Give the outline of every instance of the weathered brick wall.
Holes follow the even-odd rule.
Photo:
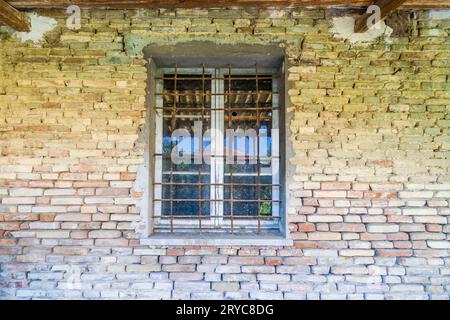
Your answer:
[[[40,44],[22,43],[7,36],[0,37],[0,287],[0,298],[215,298],[324,299],[331,298],[364,299],[395,298],[448,299],[450,291],[450,199],[450,44],[448,40],[450,20],[431,20],[428,12],[418,12],[412,37],[380,41],[366,47],[354,46],[333,38],[329,30],[333,13],[321,11],[192,11],[84,11],[81,31],[70,31],[65,26],[65,13],[46,11],[40,14],[55,17],[59,24]],[[145,123],[146,66],[142,55],[125,50],[128,35],[144,34],[168,40],[174,37],[214,39],[220,34],[232,42],[236,38],[271,40],[304,38],[299,59],[289,71],[293,118],[290,127],[293,133],[288,142],[294,149],[295,182],[290,185],[289,221],[294,247],[154,247],[141,245],[134,224],[141,218],[136,204],[143,193],[132,189],[136,173],[144,162],[144,147],[138,142],[139,130]]]

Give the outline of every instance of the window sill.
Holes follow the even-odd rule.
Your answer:
[[[263,233],[255,235],[247,235],[249,234],[242,235],[206,234],[166,233],[159,233],[140,240],[140,244],[155,246],[264,246],[277,247],[292,246],[294,242],[290,239],[287,239],[280,234],[268,233],[267,234]]]

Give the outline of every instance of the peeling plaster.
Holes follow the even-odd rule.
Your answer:
[[[153,32],[142,32],[126,34],[124,40],[126,53],[130,56],[142,56],[144,48],[149,45],[173,45],[179,43],[194,41],[209,41],[218,44],[230,44],[234,45],[245,44],[263,44],[278,43],[280,46],[285,48],[288,54],[288,58],[292,63],[301,56],[301,48],[303,43],[304,37],[299,35],[293,36],[288,35],[278,36],[273,36],[263,35],[259,36],[243,34],[238,34],[231,36],[218,34],[213,36],[209,35],[155,35]]]
[[[270,19],[275,19],[284,18],[285,14],[286,14],[286,10],[272,9],[270,9],[268,10]]]
[[[331,31],[337,39],[349,40],[353,44],[368,45],[380,38],[384,38],[385,41],[389,43],[390,41],[390,37],[393,31],[390,27],[386,25],[384,21],[380,21],[367,31],[363,33],[354,33],[355,19],[352,17],[335,17],[333,20],[333,27]]]
[[[145,161],[144,165],[140,166],[137,171],[136,179],[133,185],[133,191],[142,193],[142,197],[137,201],[136,206],[140,211],[140,221],[132,223],[132,226],[139,235],[144,236],[149,222],[149,174],[149,161],[147,153],[145,153]]]
[[[150,220],[149,222],[149,179],[150,175],[149,168],[149,139],[150,135],[149,128],[149,119],[147,119],[145,124],[139,128],[138,137],[134,144],[133,151],[136,152],[143,151],[143,164],[137,168],[136,177],[131,191],[143,194],[137,201],[135,206],[139,209],[140,217],[140,221],[132,222],[132,226],[137,234],[145,238],[148,234]]]
[[[57,21],[52,18],[41,16],[39,16],[35,13],[27,13],[26,15],[30,18],[31,26],[31,32],[15,32],[14,35],[19,38],[23,42],[30,40],[35,43],[43,40],[44,34],[54,29],[57,25]]]

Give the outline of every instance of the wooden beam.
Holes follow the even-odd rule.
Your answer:
[[[407,1],[405,0],[375,0],[372,5],[379,6],[381,13],[381,20],[383,20],[389,15],[399,8],[403,4]],[[366,13],[359,17],[355,22],[355,33],[361,33],[366,32],[369,28],[368,24],[368,20],[374,13]]]
[[[29,18],[21,12],[16,9],[6,2],[2,0],[0,0],[0,22],[15,29],[15,30],[23,32],[29,32],[31,29],[31,24]]]
[[[177,8],[248,8],[252,7],[267,8],[286,8],[290,7],[299,8],[333,8],[337,7],[356,8],[368,7],[374,0],[10,0],[9,3],[17,8],[44,8],[65,9],[71,5],[77,5],[83,8],[122,9],[151,8],[166,8],[170,9]],[[450,0],[407,0],[402,7],[408,9],[450,9]]]

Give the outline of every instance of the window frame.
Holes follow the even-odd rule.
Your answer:
[[[202,230],[217,232],[231,230],[231,220],[223,218],[224,196],[225,159],[227,155],[223,155],[225,130],[225,110],[224,91],[225,77],[229,75],[256,75],[255,68],[239,68],[231,69],[231,74],[229,68],[186,68],[156,68],[155,79],[155,87],[156,93],[162,93],[164,89],[164,80],[160,79],[166,74],[194,74],[211,76],[211,128],[219,129],[223,135],[216,137],[211,136],[211,153],[215,157],[211,157],[210,172],[210,217],[202,217]],[[152,201],[152,213],[153,228],[158,233],[171,232],[170,228],[172,222],[176,232],[200,232],[198,217],[194,216],[190,219],[175,219],[171,222],[168,218],[163,218],[162,211],[162,202],[156,199],[162,199],[162,178],[163,172],[162,162],[163,128],[163,96],[155,95],[153,110],[155,122],[155,139],[152,147],[155,153],[153,160],[153,191],[151,195]],[[278,68],[260,68],[257,73],[261,75],[279,75],[279,79],[272,79],[272,129],[278,129],[272,131],[271,139],[279,143],[272,143],[271,162],[272,188],[272,202],[272,216],[275,220],[260,219],[261,230],[282,231],[282,200],[280,143],[282,143],[280,135],[280,104],[282,92],[280,91],[283,72]],[[240,227],[245,227],[245,232],[249,231],[254,232],[258,225],[258,220],[253,218],[235,219],[233,223],[239,234]],[[218,177],[215,172],[223,172]]]

